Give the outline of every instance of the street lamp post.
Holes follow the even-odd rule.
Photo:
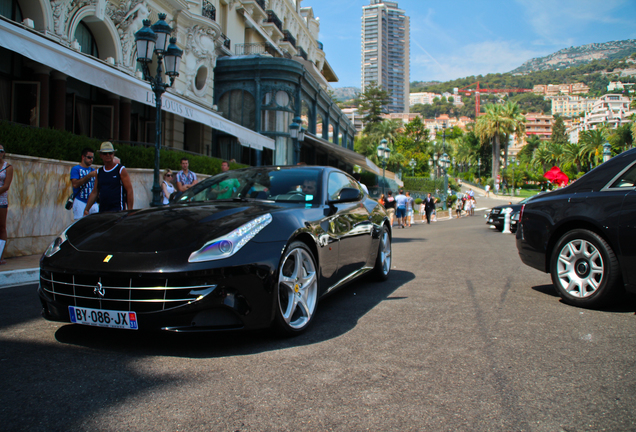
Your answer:
[[[611,158],[611,146],[609,142],[605,142],[603,145],[603,162],[606,162],[610,160]]]
[[[377,153],[378,157],[382,162],[383,174],[383,178],[382,193],[385,194],[385,183],[386,185],[385,170],[387,161],[390,156],[391,151],[387,144],[386,139],[382,139],[377,149]]]
[[[481,158],[479,158],[478,161],[478,177],[480,180],[480,174],[481,162]]]
[[[443,195],[444,199],[443,204],[443,208],[445,211],[448,195],[447,191],[448,189],[448,169],[450,165],[450,159],[448,155],[444,153],[441,158],[439,162],[442,170],[442,174],[444,175],[444,184]]]
[[[410,168],[411,167],[412,171],[412,175],[414,178],[414,171],[417,164],[417,162],[413,159],[411,159],[409,163]]]
[[[295,155],[295,164],[298,164],[300,162],[301,144],[304,140],[304,133],[305,131],[302,125],[300,117],[296,116],[293,120],[292,124],[289,126],[290,134],[293,142]]]
[[[144,80],[148,81],[155,96],[156,119],[155,153],[154,174],[152,192],[153,196],[151,206],[158,206],[162,205],[160,179],[160,156],[162,129],[161,121],[162,115],[162,94],[174,84],[175,79],[179,74],[179,67],[183,51],[176,46],[176,38],[169,38],[172,28],[165,22],[166,14],[160,12],[159,19],[152,27],[150,20],[144,20],[142,29],[135,33],[135,40],[137,51],[137,61],[141,64]],[[155,53],[157,57],[157,65],[156,76],[152,76],[149,67]],[[170,84],[165,82],[162,69],[164,60],[166,73],[170,78]]]

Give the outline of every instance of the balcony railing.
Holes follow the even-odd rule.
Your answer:
[[[319,49],[322,50],[323,50],[323,43],[319,41],[316,41]]]
[[[275,24],[278,29],[282,32],[283,31],[282,27],[282,23],[278,17],[273,10],[268,10],[266,11],[267,15],[267,22]]]
[[[209,1],[205,0],[203,0],[202,15],[203,16],[211,20],[216,21],[216,10],[214,6]]]
[[[283,33],[284,35],[284,39],[282,40],[289,42],[295,49],[296,47],[296,39],[292,36],[290,31],[288,30],[284,30]]]
[[[298,47],[298,50],[299,54],[303,59],[308,60],[308,56],[304,49],[302,47]]]
[[[223,40],[223,46],[227,48],[229,50],[231,46],[231,42],[230,38],[228,38],[225,34],[221,33],[221,36]]]
[[[267,10],[266,9],[266,7],[265,0],[256,0],[256,2],[263,11]]]
[[[266,43],[255,43],[235,44],[234,49],[236,55],[256,55],[269,54],[275,57],[280,57],[280,53],[278,53],[270,43],[264,42]]]

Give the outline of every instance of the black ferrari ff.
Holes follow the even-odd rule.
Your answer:
[[[551,274],[553,283],[564,301],[570,304],[585,307],[595,307],[613,298],[625,288],[636,293],[636,149],[632,149],[612,158],[588,173],[567,187],[531,198],[522,208],[519,228],[516,235],[516,242],[520,257],[525,264]]]
[[[273,325],[286,334],[296,334],[305,330],[313,320],[319,298],[372,270],[377,280],[387,280],[391,266],[391,227],[385,209],[365,193],[354,179],[343,171],[329,167],[274,167],[248,168],[219,174],[197,184],[168,206],[86,216],[68,227],[50,246],[41,259],[39,295],[45,319],[88,325],[129,329],[158,329],[177,332],[265,328]]]

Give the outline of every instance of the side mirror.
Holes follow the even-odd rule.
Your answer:
[[[362,197],[362,193],[359,189],[355,188],[343,188],[340,192],[339,196],[335,199],[329,200],[329,204],[341,203],[358,201]]]

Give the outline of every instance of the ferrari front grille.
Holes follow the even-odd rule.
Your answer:
[[[156,312],[181,306],[191,303],[200,299],[213,291],[216,285],[203,283],[186,279],[178,279],[143,277],[108,277],[93,275],[71,275],[63,273],[47,272],[41,272],[40,279],[40,284],[43,291],[52,296],[53,300],[68,305],[90,308],[141,312]]]

